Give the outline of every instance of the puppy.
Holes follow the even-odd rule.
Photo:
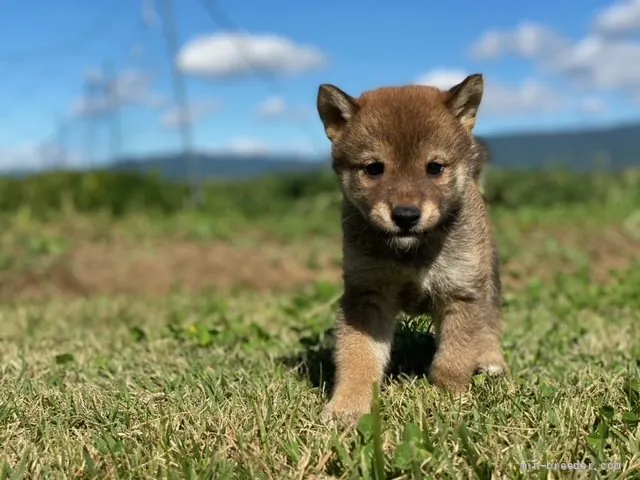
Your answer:
[[[366,92],[356,99],[334,85],[324,84],[318,88],[317,109],[332,150],[332,167],[338,178],[342,193],[343,259],[344,292],[341,299],[336,329],[336,382],[332,397],[322,413],[324,418],[338,418],[352,422],[370,411],[374,383],[381,383],[388,363],[398,314],[430,314],[434,321],[437,350],[428,375],[433,384],[457,394],[466,392],[475,371],[500,374],[508,371],[500,346],[501,326],[501,288],[497,256],[488,211],[479,188],[479,178],[487,154],[472,134],[483,93],[483,76],[475,73],[446,92],[430,86],[385,87]]]

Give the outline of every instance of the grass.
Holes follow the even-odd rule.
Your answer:
[[[128,294],[55,295],[18,299],[5,295],[0,306],[0,478],[484,478],[577,477],[637,478],[640,474],[640,245],[635,225],[637,185],[608,190],[606,202],[496,207],[493,212],[504,264],[504,349],[512,373],[504,380],[475,376],[470,395],[456,400],[430,386],[424,375],[433,349],[427,318],[404,319],[397,333],[389,376],[382,386],[373,412],[351,430],[323,424],[319,417],[331,385],[333,370],[331,359],[333,315],[340,282],[304,279],[288,288],[264,292],[248,289],[177,289]],[[42,219],[20,212],[7,216],[2,237],[3,252],[14,252],[0,259],[0,284],[25,273],[44,286],[57,281],[51,270],[58,260],[73,262],[67,255],[87,246],[126,243],[128,249],[153,250],[159,243],[223,244],[228,235],[242,235],[249,250],[275,244],[283,255],[300,250],[299,266],[319,275],[328,268],[319,255],[335,256],[339,244],[331,211],[322,210],[321,221],[306,220],[321,202],[312,195],[290,207],[295,213],[282,224],[279,215],[263,218],[258,224],[233,226],[225,236],[220,226],[207,230],[206,214],[179,213],[162,218],[138,212],[121,218],[64,212]],[[174,275],[200,268],[201,264],[177,264]],[[138,283],[152,282],[154,274],[137,269]],[[316,240],[317,257],[308,253],[312,231]],[[299,237],[285,234],[297,220]],[[115,258],[100,264],[103,270],[121,261]],[[561,468],[578,463],[578,471]]]

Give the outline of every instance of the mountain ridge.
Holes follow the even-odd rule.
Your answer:
[[[640,166],[640,122],[623,124],[549,131],[523,131],[478,136],[487,146],[491,154],[490,165],[494,168],[526,170],[541,169],[558,166],[578,171],[590,171],[603,168],[614,170]],[[326,153],[318,155],[270,154],[243,154],[194,152],[198,165],[197,178],[239,179],[279,174],[311,172],[330,168],[328,148]],[[179,153],[159,153],[159,154],[122,158],[101,168],[117,172],[130,172],[157,173],[164,178],[182,181],[189,178],[186,157]],[[10,176],[30,175],[35,172],[6,172]]]

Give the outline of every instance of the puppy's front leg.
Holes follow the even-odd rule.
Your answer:
[[[397,312],[392,302],[379,293],[355,291],[347,289],[342,299],[336,327],[336,348],[334,356],[336,364],[336,382],[332,398],[323,411],[323,418],[337,417],[347,422],[355,422],[364,414],[369,413],[371,409],[373,385],[381,382],[389,360],[395,326],[395,317]]]
[[[500,312],[490,305],[486,305],[481,302],[466,302],[458,301],[442,307],[436,315],[436,332],[438,348],[429,372],[429,378],[436,385],[457,394],[467,392],[473,374],[478,370],[485,370],[493,374],[502,374],[508,370],[500,348]]]

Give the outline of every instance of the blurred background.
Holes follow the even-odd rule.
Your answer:
[[[583,462],[625,470],[632,479],[640,466],[640,0],[447,1],[159,0],[0,0],[0,478],[68,478],[369,478],[365,472],[378,472],[374,478],[424,478],[450,478],[521,478],[528,462]],[[333,324],[342,287],[340,193],[330,165],[329,146],[315,108],[319,83],[332,83],[354,96],[379,86],[423,83],[447,89],[472,73],[484,73],[485,91],[475,130],[493,154],[484,179],[502,264],[504,349],[512,374],[506,383],[476,377],[470,402],[450,402],[426,384],[433,344],[429,318],[404,319],[397,330],[382,402],[382,428],[371,417],[346,436],[318,423],[333,379]]]
[[[327,1],[311,3],[289,0],[156,0],[64,1],[26,0],[6,4],[0,17],[0,216],[0,299],[7,301],[95,295],[164,295],[174,291],[279,291],[340,280],[340,196],[329,166],[329,147],[314,106],[319,83],[333,83],[354,96],[378,86],[419,83],[449,88],[471,73],[484,73],[486,88],[476,131],[493,152],[485,189],[497,226],[508,290],[551,278],[559,272],[588,274],[603,282],[638,258],[640,245],[640,1],[587,0],[546,3],[453,0],[446,3],[411,1],[401,4]]]

